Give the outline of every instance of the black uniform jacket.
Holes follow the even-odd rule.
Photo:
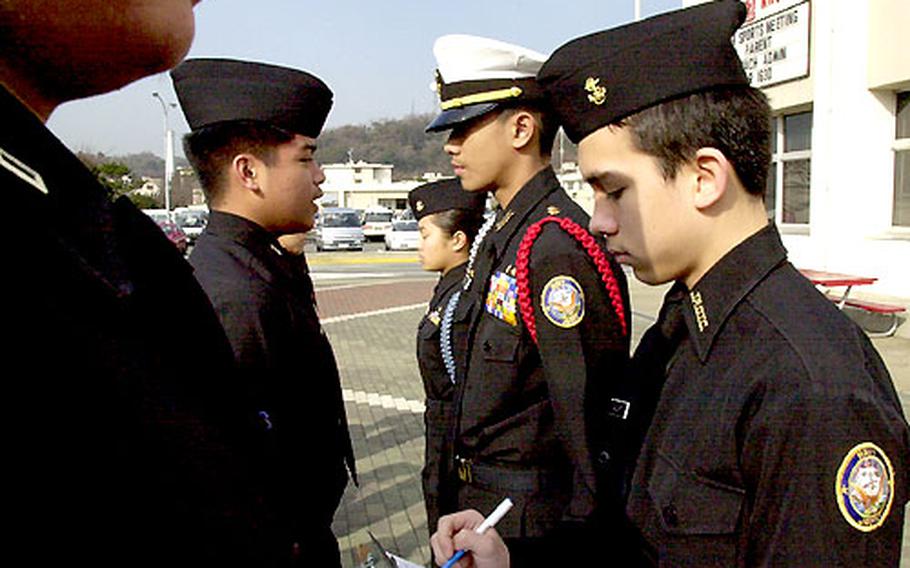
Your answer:
[[[230,348],[212,308],[188,265],[155,224],[123,197],[114,202],[93,175],[23,106],[0,87],[0,163],[0,181],[4,202],[4,322],[8,331],[1,350],[5,370],[3,423],[5,548],[7,556],[48,565],[136,566],[242,564],[248,557],[252,521],[244,472],[243,431],[245,424],[236,387]]]
[[[277,532],[296,541],[307,537],[306,531],[329,527],[347,480],[346,464],[354,475],[354,459],[342,400],[339,375],[332,349],[319,323],[312,282],[302,258],[282,250],[274,236],[255,223],[235,215],[213,210],[208,224],[189,258],[227,333],[246,388],[248,409],[256,419],[261,457],[259,470],[269,508],[276,514]]]
[[[465,264],[452,269],[440,278],[428,307],[427,313],[419,324],[417,339],[417,358],[426,396],[426,408],[424,416],[426,432],[425,463],[422,473],[423,490],[427,513],[428,528],[431,534],[435,531],[441,508],[449,510],[453,505],[446,507],[438,502],[440,495],[452,495],[451,480],[445,478],[451,466],[452,455],[447,451],[451,447],[446,440],[451,429],[454,386],[440,350],[440,335],[442,322],[448,302],[455,292],[461,290],[465,272]]]
[[[776,229],[770,224],[727,253],[690,291],[678,284],[668,296],[684,293],[683,313],[687,335],[670,361],[663,391],[639,461],[627,510],[647,541],[651,562],[666,566],[860,566],[898,566],[910,463],[908,428],[887,370],[865,334],[822,296],[788,261]]]
[[[539,344],[534,344],[518,308],[516,294],[516,259],[518,247],[529,226],[547,216],[568,217],[586,230],[589,218],[564,192],[550,167],[535,175],[512,199],[484,239],[474,265],[473,283],[458,305],[458,319],[471,321],[466,377],[458,382],[456,398],[455,455],[472,463],[471,481],[460,486],[457,508],[471,507],[490,512],[506,495],[511,497],[516,507],[496,527],[504,537],[537,537],[546,535],[562,521],[586,521],[594,511],[596,486],[594,460],[600,444],[606,388],[621,377],[628,358],[629,336],[621,332],[618,316],[592,260],[576,239],[552,223],[545,225],[531,250],[529,265],[530,294]],[[610,258],[609,262],[619,286],[625,318],[629,321],[627,286],[621,267]]]

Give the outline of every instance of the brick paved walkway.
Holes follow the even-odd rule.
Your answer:
[[[368,529],[391,550],[417,563],[429,562],[428,533],[420,483],[420,471],[424,454],[423,391],[417,368],[415,349],[416,329],[435,282],[431,280],[375,284],[319,290],[317,296],[324,327],[332,343],[338,362],[360,480],[359,488],[350,483],[335,518],[334,532],[338,536],[344,567],[358,567],[364,557],[358,553],[361,546],[369,543]]]
[[[324,319],[347,315],[367,313],[392,307],[404,306],[428,302],[436,282],[434,279],[416,279],[391,282],[329,286],[316,291],[320,317]]]

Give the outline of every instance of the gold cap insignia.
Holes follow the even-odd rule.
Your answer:
[[[600,78],[588,77],[585,83],[585,91],[589,92],[588,99],[589,101],[596,105],[600,105],[604,103],[606,98],[606,88],[599,85],[600,81]]]
[[[418,200],[415,204],[415,205],[417,212],[420,212],[424,210],[425,206],[424,202],[422,200]]]
[[[437,68],[435,72],[435,88],[437,95],[441,95],[443,83],[443,80],[440,73]]]
[[[548,215],[554,216],[559,215],[561,211],[558,207],[552,205],[547,207],[547,211]]]

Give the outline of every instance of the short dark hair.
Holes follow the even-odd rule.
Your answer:
[[[771,158],[771,112],[766,96],[760,90],[747,86],[718,88],[697,93],[656,105],[622,120],[619,126],[628,127],[636,148],[657,158],[665,180],[672,180],[682,164],[692,161],[700,148],[711,147],[719,149],[731,163],[747,192],[754,195],[764,195]]]
[[[237,154],[250,153],[269,164],[273,158],[273,151],[275,147],[293,140],[294,134],[264,122],[248,120],[217,123],[191,132],[184,137],[183,144],[186,156],[196,172],[208,203],[215,204],[221,195],[226,169]]]
[[[512,106],[507,106],[502,109],[500,117],[507,118],[511,116],[516,112],[523,110],[532,114],[535,118],[537,125],[539,136],[539,152],[541,156],[549,157],[552,154],[555,138],[559,128],[559,124],[549,107],[542,103],[538,104],[523,103]]]
[[[448,235],[452,236],[459,231],[463,232],[467,238],[468,244],[472,243],[484,221],[483,213],[477,211],[473,211],[461,209],[449,209],[434,213],[431,219],[431,221]]]

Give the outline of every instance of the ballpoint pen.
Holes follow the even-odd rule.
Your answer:
[[[480,525],[473,530],[476,534],[482,534],[488,529],[492,527],[512,508],[513,504],[511,500],[507,497],[500,503],[488,517],[486,517]],[[450,568],[463,557],[466,552],[465,550],[457,550],[453,556],[444,564],[442,568]]]

